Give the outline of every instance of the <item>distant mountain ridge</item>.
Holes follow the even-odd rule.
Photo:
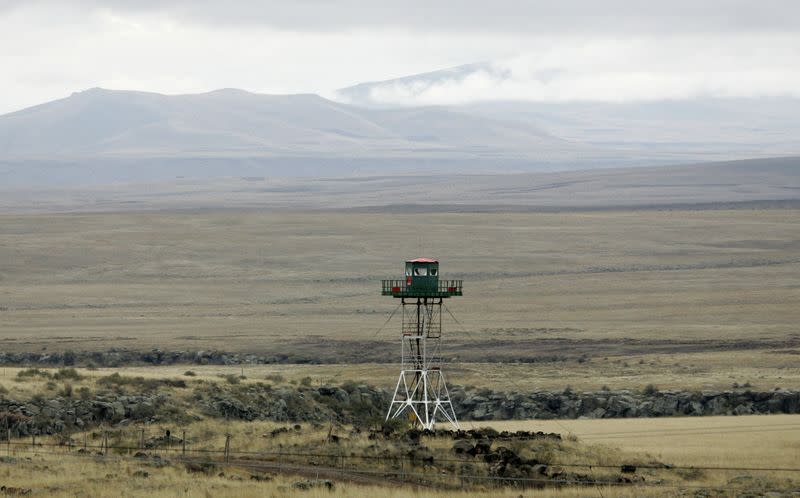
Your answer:
[[[473,115],[459,110],[437,107],[383,110],[366,109],[339,103],[311,94],[283,95],[263,95],[230,88],[202,94],[169,96],[153,93],[107,90],[96,88],[59,100],[0,116],[0,156],[8,158],[29,158],[48,159],[68,157],[120,156],[125,157],[197,154],[205,156],[306,156],[318,154],[388,157],[420,156],[453,157],[530,157],[541,154],[561,153],[567,156],[576,146],[551,136],[529,123],[506,122],[500,119]]]
[[[577,101],[563,102],[547,102],[510,100],[499,90],[493,100],[475,100],[452,106],[475,115],[533,125],[559,138],[616,151],[619,157],[633,156],[655,158],[672,157],[674,161],[778,156],[800,154],[800,99],[787,97],[743,98],[722,98],[700,97],[677,100],[628,101],[623,98],[618,102]],[[513,77],[509,69],[490,62],[481,62],[386,80],[363,83],[337,90],[337,94],[343,101],[359,106],[375,108],[390,108],[420,105],[448,91],[457,92],[460,86],[469,86],[471,80],[499,84]],[[539,71],[526,77],[547,84],[556,73],[552,71]]]
[[[223,89],[201,94],[175,95],[93,88],[67,97],[0,116],[0,183],[6,186],[92,185],[109,183],[166,181],[177,178],[205,178],[250,176],[305,177],[418,173],[515,173],[695,163],[708,161],[799,155],[800,151],[800,99],[698,99],[679,101],[612,103],[584,102],[554,103],[487,101],[450,106],[388,106],[370,100],[381,85],[401,85],[421,91],[430,86],[482,72],[502,79],[504,72],[490,63],[478,63],[383,82],[365,83],[339,91],[350,103],[331,100],[312,94],[265,95],[234,89]]]

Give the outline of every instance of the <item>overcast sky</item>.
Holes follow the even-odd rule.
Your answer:
[[[396,103],[453,103],[481,99],[516,98],[541,101],[685,98],[700,96],[800,96],[800,0],[678,0],[662,1],[566,0],[553,1],[467,0],[296,0],[286,1],[130,0],[0,1],[0,114],[96,87],[190,94],[229,86],[264,93],[313,92],[332,97],[334,89],[366,81],[389,79],[473,62],[490,61],[489,70],[421,89],[397,85],[381,88],[374,97]]]

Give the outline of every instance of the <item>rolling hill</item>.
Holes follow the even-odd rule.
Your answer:
[[[530,102],[478,102],[456,106],[378,106],[369,99],[377,82],[354,86],[346,97],[360,105],[346,104],[310,94],[264,95],[229,88],[202,94],[173,95],[94,88],[61,99],[0,116],[0,178],[5,187],[83,186],[125,182],[153,183],[183,178],[207,179],[225,177],[328,177],[360,175],[487,173],[519,173],[696,163],[705,161],[797,155],[800,150],[800,126],[794,118],[800,111],[800,100],[740,101],[700,101],[635,103],[593,103],[545,104]],[[483,66],[473,65],[409,77],[393,83],[413,86],[465,77]]]
[[[384,108],[420,105],[448,92],[458,95],[461,88],[468,88],[477,81],[482,85],[496,86],[495,99],[471,101],[451,107],[479,116],[535,126],[563,139],[617,151],[620,157],[632,156],[656,158],[671,157],[674,162],[793,155],[800,153],[800,122],[795,118],[800,112],[800,99],[787,97],[737,98],[696,97],[677,100],[638,101],[625,99],[623,94],[618,102],[576,101],[565,102],[508,100],[502,90],[503,84],[515,80],[511,70],[489,62],[465,65],[388,80],[362,83],[338,90],[338,96],[343,101],[363,107]],[[553,75],[546,71],[526,76],[547,84]]]
[[[264,95],[229,89],[202,94],[170,96],[152,93],[106,90],[97,88],[74,94],[70,97],[0,116],[0,154],[7,158],[38,158],[110,156],[141,156],[195,154],[211,156],[244,155],[258,156],[330,154],[334,155],[396,157],[407,155],[493,156],[500,155],[532,156],[540,152],[565,151],[576,147],[546,133],[529,123],[506,122],[500,119],[477,116],[458,110],[436,107],[382,110],[366,109],[330,101],[316,95]]]

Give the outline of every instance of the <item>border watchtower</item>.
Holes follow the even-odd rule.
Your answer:
[[[440,280],[438,259],[418,258],[405,262],[405,278],[401,280],[382,280],[382,295],[401,299],[402,310],[401,347],[401,370],[386,420],[405,414],[424,429],[432,429],[438,417],[449,421],[454,428],[458,429],[458,424],[441,367],[442,309],[443,299],[462,295],[462,280]]]

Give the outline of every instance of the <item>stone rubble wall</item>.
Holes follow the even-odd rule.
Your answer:
[[[78,396],[35,396],[28,400],[16,400],[0,394],[0,439],[4,439],[6,427],[15,436],[35,434],[55,434],[101,426],[122,426],[134,423],[188,422],[190,416],[243,420],[269,420],[281,422],[328,422],[334,419],[342,423],[371,424],[383,421],[391,394],[385,389],[350,382],[341,386],[272,386],[260,383],[243,383],[239,385],[205,383],[192,388],[160,388],[148,393],[122,394],[109,390]],[[800,392],[780,389],[772,391],[752,391],[748,390],[703,392],[671,391],[636,393],[629,391],[505,393],[484,389],[468,389],[453,385],[451,395],[456,413],[460,420],[500,420],[651,417],[800,413]]]
[[[800,392],[781,389],[770,391],[754,391],[748,390],[691,392],[687,391],[658,391],[644,394],[627,391],[568,392],[561,393],[544,391],[525,394],[497,392],[489,390],[466,390],[456,387],[450,391],[457,414],[461,419],[480,420],[607,418],[762,414],[779,413],[800,413]]]

